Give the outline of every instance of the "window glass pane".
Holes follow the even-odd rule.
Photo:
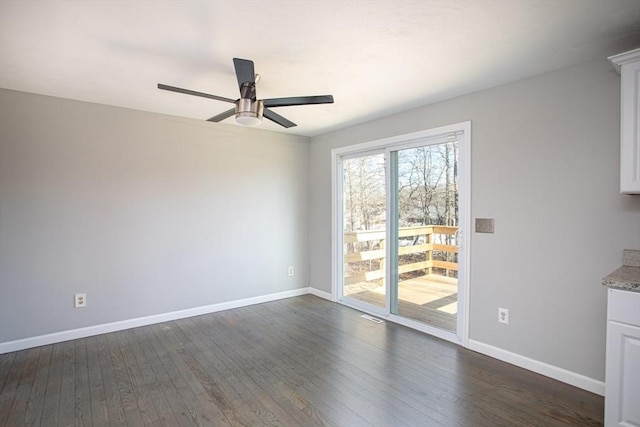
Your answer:
[[[344,159],[342,164],[343,174],[343,268],[344,276],[343,295],[381,307],[385,307],[385,245],[386,231],[385,168],[385,157],[382,153],[355,158]]]
[[[398,218],[397,278],[397,303],[394,307],[398,315],[443,329],[455,332],[457,320],[458,190],[457,161],[457,141],[439,143],[397,151],[397,191],[396,198]]]

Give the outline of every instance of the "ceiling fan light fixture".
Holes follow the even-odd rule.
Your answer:
[[[237,123],[246,126],[256,126],[262,124],[264,106],[262,101],[241,98],[236,103],[236,111],[235,118]]]
[[[254,115],[250,115],[246,113],[238,113],[235,117],[237,123],[244,126],[256,126],[261,124],[262,122],[262,118]]]
[[[235,104],[235,106],[206,120],[212,122],[220,122],[234,115],[237,123],[244,126],[255,126],[262,123],[263,117],[285,128],[296,127],[295,123],[274,112],[272,108],[278,107],[319,104],[326,104],[335,102],[332,95],[284,97],[258,100],[256,96],[256,82],[260,80],[260,76],[255,73],[253,61],[233,57],[233,61],[240,92],[240,98],[235,100],[228,98],[162,84],[158,83],[158,88],[166,90]]]

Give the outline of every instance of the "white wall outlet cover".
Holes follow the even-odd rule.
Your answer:
[[[79,294],[74,294],[74,306],[75,308],[79,308],[86,307],[86,293],[77,293]]]
[[[498,311],[498,322],[500,323],[509,324],[509,310],[504,308],[499,308]]]

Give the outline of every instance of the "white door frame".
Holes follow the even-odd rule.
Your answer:
[[[471,122],[467,121],[436,128],[333,149],[331,153],[332,183],[332,254],[331,262],[332,267],[332,300],[389,320],[430,334],[449,341],[468,347],[469,335],[469,290],[471,215],[471,179]],[[386,291],[386,307],[382,310],[369,305],[361,305],[356,301],[342,301],[343,266],[342,257],[343,238],[342,197],[342,158],[346,156],[353,157],[384,151],[389,152],[413,145],[419,145],[426,140],[452,133],[462,133],[461,142],[458,148],[459,217],[460,235],[458,259],[458,303],[457,328],[456,333],[447,331],[389,313],[390,291]],[[387,269],[386,283],[389,288],[391,272]],[[387,245],[387,259],[390,259],[391,245]],[[389,186],[389,174],[387,174],[387,189]],[[387,171],[389,164],[389,157],[387,154]],[[390,227],[386,227],[389,239]]]

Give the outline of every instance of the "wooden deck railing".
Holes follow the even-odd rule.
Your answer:
[[[426,260],[398,265],[398,274],[422,270],[426,270],[426,275],[444,276],[433,270],[435,269],[445,270],[444,277],[448,275],[449,271],[457,271],[458,267],[457,263],[434,258],[434,252],[453,254],[457,253],[458,249],[456,245],[441,243],[443,241],[451,241],[451,237],[457,233],[458,227],[431,225],[426,226],[406,227],[398,229],[399,239],[413,237],[413,244],[398,246],[398,256],[413,254],[424,253]],[[346,264],[364,261],[376,262],[377,269],[345,276],[343,284],[347,285],[384,278],[385,272],[385,245],[386,233],[382,230],[366,230],[368,231],[345,232],[343,239],[346,251],[344,258]],[[371,242],[379,241],[373,249],[363,250],[358,250],[358,243]],[[345,275],[349,270],[345,268]],[[420,236],[425,236],[421,240]]]

